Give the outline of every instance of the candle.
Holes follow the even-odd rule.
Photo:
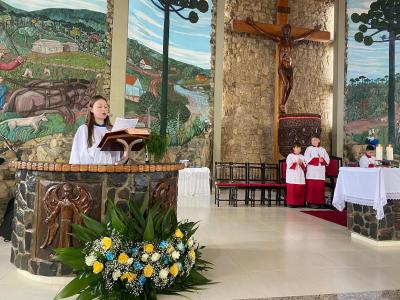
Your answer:
[[[386,148],[386,159],[390,161],[394,160],[393,159],[393,147],[390,145],[389,144]]]
[[[383,158],[383,148],[379,143],[376,148],[375,155],[376,153],[376,160],[382,160]]]

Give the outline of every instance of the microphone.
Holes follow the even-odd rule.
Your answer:
[[[8,149],[14,153],[17,159],[17,161],[21,161],[21,154],[14,149],[16,148],[14,148],[12,143],[2,134],[0,132],[0,136],[4,141]]]

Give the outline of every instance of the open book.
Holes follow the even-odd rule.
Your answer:
[[[101,141],[98,146],[103,151],[123,151],[124,149],[122,145],[116,139],[125,140],[128,144],[137,139],[148,139],[150,135],[148,128],[134,128],[139,120],[137,119],[129,119],[117,118],[111,132],[107,132],[103,137]],[[144,145],[144,141],[134,146],[133,150],[140,150]]]
[[[128,119],[117,117],[111,131],[114,132],[123,130],[131,128],[135,128],[138,122],[138,119]]]

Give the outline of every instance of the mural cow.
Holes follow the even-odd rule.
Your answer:
[[[96,94],[96,80],[89,81],[82,79],[68,79],[59,81],[43,80],[35,80],[28,83],[23,87],[14,91],[4,108],[4,112],[16,112],[25,117],[32,116],[51,111],[59,111],[63,116],[67,123],[71,124],[75,122],[75,112],[87,106],[90,100]]]

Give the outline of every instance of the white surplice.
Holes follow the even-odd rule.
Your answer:
[[[287,156],[286,163],[286,183],[293,184],[305,184],[305,180],[304,171],[301,166],[296,163],[300,160],[302,162],[304,169],[305,167],[305,159],[303,155],[291,153]],[[295,164],[297,168],[293,169],[292,168],[293,164]]]
[[[88,148],[87,139],[88,141],[88,128],[86,124],[82,124],[78,129],[75,135],[71,151],[70,159],[69,164],[113,164],[120,159],[120,151],[101,151],[98,145],[103,137],[109,130],[104,126],[98,126],[94,125],[93,130],[93,143],[92,147]]]
[[[327,152],[323,147],[319,147],[309,146],[306,150],[304,156],[307,164],[307,168],[306,177],[308,179],[325,180],[325,165],[319,163],[318,166],[310,165],[310,161],[314,158],[320,158],[320,157],[324,159],[327,165],[329,164],[330,160],[329,156]]]
[[[364,168],[368,168],[370,164],[375,165],[375,157],[371,156],[372,157],[367,157],[365,154],[361,156],[359,163],[360,167]]]

